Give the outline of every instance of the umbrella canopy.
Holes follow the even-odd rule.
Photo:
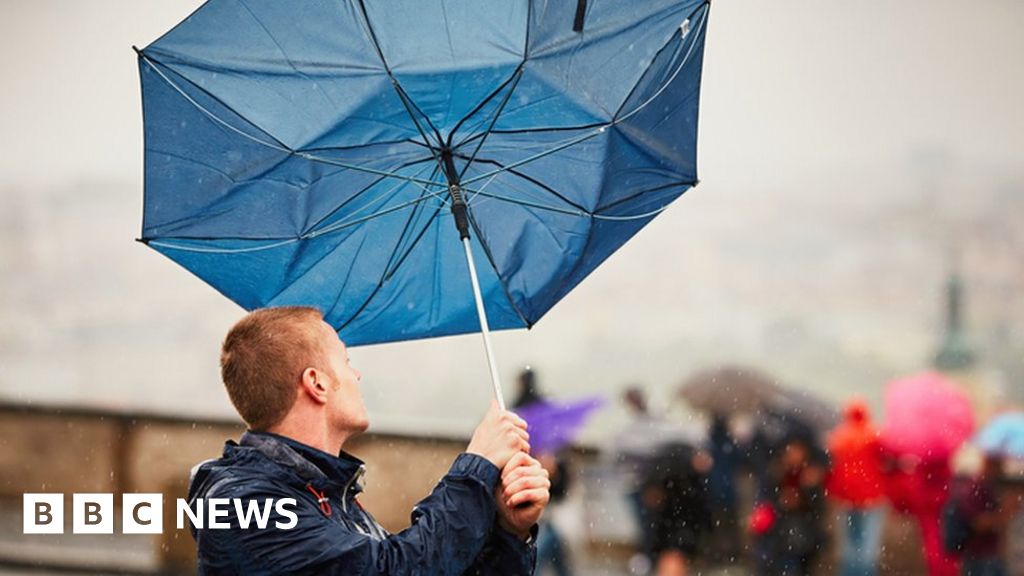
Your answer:
[[[210,0],[168,33],[139,52],[145,126],[145,195],[142,240],[247,309],[271,305],[317,306],[349,346],[478,331],[466,255],[479,262],[480,307],[495,329],[530,327],[612,253],[695,183],[698,100],[708,5],[705,0],[653,0],[646,2],[548,2],[521,0],[424,0],[283,2],[279,0]]]
[[[552,454],[575,441],[589,416],[605,403],[601,397],[590,397],[565,403],[541,400],[514,410],[527,422],[532,454]]]
[[[694,409],[723,414],[730,414],[736,412],[754,412],[769,404],[782,393],[782,389],[772,377],[753,369],[736,366],[727,366],[699,372],[687,379],[680,388],[680,394]]]
[[[947,378],[936,372],[929,372],[893,381],[888,384],[884,399],[885,411],[885,421],[881,433],[882,442],[890,450],[898,454],[912,455],[925,460],[945,460],[970,437],[974,427],[973,414],[968,397]]]
[[[775,396],[770,399],[768,403],[775,412],[803,422],[817,433],[823,433],[830,430],[840,423],[839,413],[833,405],[807,391],[783,388]]]
[[[973,443],[986,453],[995,453],[1014,458],[1024,459],[1024,412],[1008,412],[998,416],[981,429],[973,439]]]

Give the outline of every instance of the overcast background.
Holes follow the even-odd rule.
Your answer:
[[[1024,333],[1024,3],[1019,0],[940,1],[908,0],[720,0],[712,6],[705,57],[699,149],[700,186],[686,194],[578,287],[531,331],[496,334],[495,345],[507,389],[521,365],[534,365],[547,392],[566,398],[595,393],[615,397],[625,383],[641,383],[664,403],[687,373],[725,360],[760,366],[786,382],[838,401],[856,392],[877,403],[884,381],[925,367],[942,332],[942,287],[953,262],[959,262],[968,286],[968,326],[990,376],[1011,391],[1018,390]],[[140,231],[142,149],[140,99],[134,45],[144,46],[190,13],[200,2],[181,0],[1,1],[0,19],[0,400],[208,416],[234,416],[218,379],[217,356],[220,339],[243,311],[182,269],[133,240]],[[467,434],[486,406],[490,386],[478,335],[353,349],[375,429]],[[623,417],[614,401],[588,428],[587,438],[601,442]]]

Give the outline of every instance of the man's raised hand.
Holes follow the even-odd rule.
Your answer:
[[[500,409],[496,401],[492,400],[490,408],[482,421],[475,430],[466,452],[484,457],[500,469],[504,469],[509,461],[518,453],[528,453],[530,449],[528,441],[527,422],[512,412]]]
[[[496,492],[499,526],[525,540],[532,526],[538,522],[550,498],[549,490],[551,485],[548,472],[542,467],[541,463],[522,451],[514,455],[504,467],[501,480]]]

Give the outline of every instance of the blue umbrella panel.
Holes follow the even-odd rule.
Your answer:
[[[346,1],[210,0],[158,40],[138,51],[145,127],[145,200],[141,240],[184,267],[246,309],[280,305],[315,305],[349,346],[476,332],[486,320],[494,329],[529,328],[620,246],[696,182],[697,114],[708,3],[694,0],[609,1],[441,0]],[[475,282],[466,281],[476,261]]]

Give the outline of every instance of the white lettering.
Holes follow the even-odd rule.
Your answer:
[[[279,521],[275,522],[275,527],[279,529],[291,529],[295,527],[298,521],[297,514],[292,510],[288,509],[284,506],[289,505],[293,508],[297,506],[297,500],[292,498],[277,500],[275,508],[279,515],[289,518],[291,520],[286,523]]]
[[[202,498],[196,499],[196,507],[194,511],[187,500],[178,498],[176,503],[177,519],[177,526],[178,530],[186,528],[184,520],[184,515],[188,516],[192,526],[197,529],[204,529],[204,503]]]
[[[230,499],[220,498],[212,498],[207,501],[209,508],[209,520],[208,529],[225,529],[230,528],[230,524],[225,522],[219,522],[217,518],[226,518],[229,513],[229,509],[223,509],[231,504]]]
[[[251,521],[255,518],[257,527],[261,529],[265,529],[269,519],[269,515],[273,504],[271,499],[265,499],[261,516],[261,512],[258,501],[249,499],[247,508],[243,510],[243,502],[239,499],[233,499],[236,514],[239,523],[239,527],[243,529],[248,529]]]

